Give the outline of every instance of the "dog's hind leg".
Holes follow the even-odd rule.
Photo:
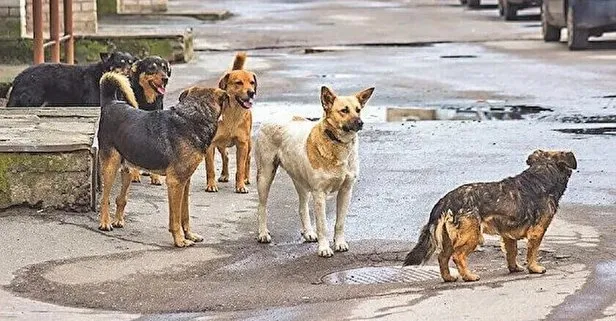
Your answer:
[[[441,251],[438,256],[438,259],[440,271],[442,277],[445,282],[455,282],[458,278],[451,275],[449,267],[449,261],[453,253],[453,248],[452,243],[446,231],[442,230],[438,230],[442,233],[442,247]]]
[[[131,182],[140,183],[141,179],[141,175],[139,170],[135,168],[131,168],[130,170],[130,174]]]
[[[225,147],[218,146],[217,149],[219,152],[221,156],[222,162],[222,169],[221,174],[218,179],[218,182],[228,182],[229,180],[229,160],[227,148]]]
[[[312,192],[314,204],[314,213],[317,233],[318,243],[318,255],[322,257],[331,257],[334,253],[330,247],[327,237],[328,232],[326,222],[326,194],[323,192],[317,191]]]
[[[111,150],[105,151],[101,150],[99,154],[100,159],[102,182],[103,181],[101,202],[100,207],[99,230],[107,231],[111,231],[113,228],[110,221],[109,208],[109,203],[111,191],[116,177],[117,172],[121,162],[121,155],[115,150]]]
[[[243,142],[241,141],[237,143],[236,148],[237,148],[236,157],[237,164],[236,165],[237,170],[236,171],[236,180],[235,193],[249,193],[245,186],[246,174],[246,168],[245,168],[249,152],[249,146],[248,142]]]
[[[244,182],[246,185],[250,185],[250,174],[251,170],[250,166],[251,162],[251,154],[252,144],[251,140],[248,140],[247,146],[247,150],[245,168],[245,178]]]
[[[299,184],[294,181],[293,182],[298,195],[299,201],[299,212],[301,224],[302,225],[301,234],[306,242],[317,242],[317,236],[312,226],[309,214],[309,209],[308,205],[310,196],[309,191],[300,186]]]
[[[538,264],[537,259],[539,247],[541,243],[546,230],[550,223],[552,219],[552,215],[546,215],[544,214],[541,218],[537,224],[529,228],[526,236],[528,241],[527,246],[527,266],[530,273],[542,274],[546,272],[546,268]]]
[[[123,228],[125,224],[124,215],[125,207],[127,203],[128,196],[128,191],[131,181],[130,168],[123,166],[121,170],[121,188],[119,193],[116,199],[116,210],[115,219],[112,223],[112,226],[118,228]]]
[[[259,198],[258,213],[258,235],[257,240],[261,243],[267,243],[271,242],[271,238],[270,233],[267,227],[267,203],[270,189],[278,167],[278,162],[274,159],[262,159],[258,162],[257,179],[257,189]]]
[[[478,218],[471,214],[469,215],[465,215],[459,218],[458,226],[453,226],[453,223],[446,223],[446,228],[451,238],[453,246],[453,259],[463,280],[468,282],[480,280],[479,276],[473,273],[468,269],[467,256],[475,250],[480,242],[481,238],[480,222]],[[449,233],[453,229],[458,230],[454,233]],[[455,237],[451,235],[455,233]]]
[[[189,201],[190,179],[186,184],[183,195],[182,208],[182,212],[181,223],[185,238],[194,242],[203,242],[203,237],[191,231],[189,222],[190,218],[189,213]]]
[[[503,249],[505,253],[508,268],[511,273],[524,271],[524,269],[517,261],[518,248],[517,244],[517,240],[509,238],[503,237],[501,239]]]

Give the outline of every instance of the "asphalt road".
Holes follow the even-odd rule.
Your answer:
[[[595,50],[571,53],[561,44],[545,44],[538,40],[539,24],[531,16],[508,24],[498,20],[493,5],[479,10],[465,10],[452,1],[292,1],[177,1],[185,6],[230,9],[240,15],[221,23],[196,25],[198,57],[189,64],[175,66],[166,102],[171,106],[183,88],[193,84],[214,84],[233,58],[234,49],[250,48],[247,67],[259,75],[259,95],[253,111],[256,122],[296,115],[319,117],[318,89],[325,83],[344,95],[373,85],[377,89],[363,116],[368,123],[360,135],[360,176],[354,192],[346,229],[351,250],[328,259],[316,257],[316,245],[301,242],[296,196],[288,177],[281,170],[273,186],[270,213],[271,245],[256,243],[256,192],[253,185],[248,195],[235,195],[232,184],[222,184],[219,194],[205,194],[203,167],[194,175],[191,196],[191,212],[194,229],[205,237],[205,242],[187,250],[174,250],[167,228],[166,193],[164,187],[133,185],[128,206],[128,227],[105,234],[96,230],[96,212],[83,216],[67,213],[14,209],[0,214],[0,241],[4,246],[4,260],[0,260],[0,317],[27,320],[131,320],[332,320],[377,318],[387,320],[493,320],[495,315],[512,320],[563,319],[582,320],[613,319],[616,314],[614,272],[616,198],[613,123],[573,123],[595,115],[599,121],[616,114],[616,65],[616,45],[608,41],[594,43]],[[549,271],[545,276],[508,275],[496,239],[489,239],[482,251],[472,255],[471,264],[483,277],[478,284],[444,284],[433,278],[415,282],[360,285],[326,285],[323,276],[352,268],[398,266],[416,238],[433,204],[450,189],[468,182],[498,180],[524,170],[526,156],[537,148],[574,150],[579,163],[563,199],[561,209],[547,235],[540,254]],[[486,106],[529,105],[552,109],[517,121],[474,121],[384,122],[387,107],[477,108]],[[328,225],[333,229],[333,200],[328,201]],[[306,54],[306,49],[323,46],[317,53]],[[558,129],[600,134],[567,133]]]

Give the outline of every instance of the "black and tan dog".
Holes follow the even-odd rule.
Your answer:
[[[125,102],[116,100],[121,94],[124,98],[133,96],[128,79],[116,73],[106,73],[101,80],[101,113],[98,132],[99,155],[102,180],[102,192],[99,229],[106,231],[125,226],[124,213],[130,181],[130,168],[137,167],[166,177],[169,203],[169,230],[172,234],[175,246],[184,247],[202,241],[202,237],[192,232],[189,223],[189,206],[188,199],[191,176],[203,159],[205,151],[209,146],[215,134],[219,118],[224,106],[229,105],[229,98],[225,91],[217,88],[194,88],[180,99],[177,105],[168,110],[150,112],[137,109]],[[109,202],[111,190],[116,174],[121,166],[122,187],[116,201],[115,221],[111,222],[109,212]]]
[[[206,164],[207,185],[206,192],[218,192],[215,176],[214,153],[217,147],[222,157],[222,171],[218,182],[229,182],[229,175],[227,149],[229,147],[236,146],[236,160],[235,193],[249,193],[245,184],[249,184],[250,170],[250,155],[252,143],[252,115],[251,110],[257,91],[257,79],[255,74],[244,69],[246,53],[238,53],[235,57],[231,71],[227,72],[219,81],[219,87],[227,92],[230,97],[230,108],[225,110],[212,146],[207,151],[205,160]]]
[[[60,106],[64,107],[79,106],[99,106],[99,82],[104,72],[113,71],[127,74],[136,58],[128,53],[122,52],[115,52],[111,53],[100,53],[101,62],[88,65],[71,65],[59,63],[46,63],[32,66],[24,70],[15,78],[9,99],[6,107],[35,107],[46,106],[55,107]]]
[[[528,168],[520,174],[498,182],[467,184],[454,189],[439,200],[432,210],[428,224],[423,227],[417,244],[407,256],[404,265],[419,265],[427,261],[436,250],[441,250],[438,259],[441,275],[444,281],[451,282],[457,279],[450,274],[448,264],[451,256],[464,281],[477,281],[479,277],[468,269],[466,257],[483,241],[482,233],[500,235],[509,271],[514,272],[524,271],[517,261],[517,240],[526,238],[528,242],[527,251],[527,267],[530,273],[543,273],[547,270],[538,264],[537,259],[538,250],[543,237],[557,210],[560,198],[564,193],[573,169],[577,169],[577,160],[572,152],[536,150],[527,159]]]
[[[135,62],[131,69],[130,82],[140,109],[149,111],[158,110],[163,110],[163,101],[166,90],[166,86],[171,75],[171,68],[168,61],[158,56],[149,56]],[[159,175],[145,172],[143,173],[150,176],[151,185],[161,185],[162,181]],[[131,171],[131,182],[140,182],[140,172],[135,169]]]

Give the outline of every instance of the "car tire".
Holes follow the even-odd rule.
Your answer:
[[[561,35],[561,28],[549,24],[547,20],[546,13],[547,11],[545,1],[542,6],[541,15],[542,35],[544,42],[556,42],[560,41]]]
[[[467,4],[467,0],[460,0],[460,4],[462,5],[466,5]]]
[[[508,21],[512,21],[516,19],[517,17],[517,9],[518,8],[513,5],[509,4],[508,0],[503,0],[503,15],[505,20]]]
[[[480,6],[480,0],[467,0],[468,7],[471,8],[479,8]]]
[[[573,7],[570,7],[567,13],[567,26],[568,42],[568,46],[570,50],[580,50],[588,48],[588,40],[589,34],[588,30],[577,27],[574,18],[575,16]]]

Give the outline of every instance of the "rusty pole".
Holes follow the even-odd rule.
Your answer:
[[[65,55],[66,63],[70,64],[74,64],[74,49],[73,26],[73,0],[63,0],[64,8],[64,35],[69,37],[66,39],[65,48]]]
[[[51,61],[55,63],[60,63],[60,29],[59,8],[59,4],[58,0],[49,0],[50,24],[50,37],[52,42],[51,49]]]
[[[39,64],[44,62],[44,50],[43,45],[44,41],[42,19],[42,0],[33,0],[32,4],[33,8],[33,31],[34,41],[33,60],[34,64]]]

